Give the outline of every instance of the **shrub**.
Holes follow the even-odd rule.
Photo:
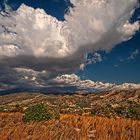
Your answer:
[[[52,118],[55,119],[60,119],[60,113],[57,111],[53,111],[51,112],[52,114]]]
[[[91,111],[91,115],[96,115],[97,114],[97,110],[93,109]]]
[[[23,108],[18,104],[17,104],[9,111],[12,112],[23,112]]]
[[[113,110],[119,115],[123,115],[125,112],[125,108],[123,107],[117,107]]]
[[[89,106],[89,103],[87,101],[83,100],[82,100],[78,102],[77,102],[76,106],[81,108],[81,109],[85,108]]]
[[[127,117],[131,117],[139,119],[140,117],[140,111],[139,113],[140,108],[136,106],[129,106],[127,110]]]
[[[0,112],[4,112],[4,106],[0,106]]]
[[[48,110],[48,106],[43,104],[37,104],[35,105],[30,107],[25,110],[25,115],[23,117],[23,121],[25,122],[40,121],[53,119],[53,114]]]

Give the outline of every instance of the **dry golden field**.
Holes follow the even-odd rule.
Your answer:
[[[42,122],[27,123],[27,124],[22,121],[22,113],[21,113],[15,112],[17,113],[0,113],[0,140],[140,140],[140,121],[138,120],[127,119],[117,118],[110,118],[94,116],[88,116],[88,114],[82,115],[84,116],[78,115],[61,115],[60,120],[40,121]]]

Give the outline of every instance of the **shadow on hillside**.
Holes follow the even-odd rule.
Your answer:
[[[53,87],[43,87],[39,88],[41,87],[37,88],[39,87],[22,88],[14,88],[2,90],[0,90],[0,95],[7,95],[15,93],[21,93],[25,92],[32,93],[40,93],[50,95],[71,95],[75,93],[77,91],[78,91],[77,87],[73,86],[66,86],[64,87],[57,86]],[[88,91],[87,93],[89,93]]]

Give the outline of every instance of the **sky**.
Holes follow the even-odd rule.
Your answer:
[[[29,84],[42,85],[68,84],[68,75],[72,79],[80,78],[80,80],[84,80],[88,79],[95,82],[99,81],[107,83],[114,83],[118,84],[127,83],[140,83],[140,33],[139,29],[140,11],[139,5],[137,0],[117,0],[119,1],[111,0],[108,1],[104,0],[96,0],[92,1],[88,0],[80,0],[82,1],[74,0],[69,1],[67,0],[3,0],[0,4],[1,13],[0,18],[0,79],[0,84],[17,85],[25,85]],[[62,82],[61,75],[65,75],[67,78]],[[6,12],[2,14],[4,8],[6,4]]]

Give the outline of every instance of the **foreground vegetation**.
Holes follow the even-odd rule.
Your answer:
[[[94,116],[69,115],[67,114],[61,116],[59,120],[51,119],[53,120],[28,123],[24,123],[22,119],[23,117],[22,113],[0,113],[0,139],[3,140],[9,140],[7,139],[16,140],[30,140],[28,139],[37,140],[140,140],[140,121],[136,120],[129,119],[115,118],[110,118]]]
[[[60,117],[59,113],[54,110],[50,111],[52,110],[49,110],[48,106],[44,104],[37,104],[28,108],[24,111],[23,121],[26,122],[42,121],[46,121],[52,119],[59,119]]]
[[[38,104],[30,107],[25,110],[25,114],[23,118],[24,123],[25,122],[38,121],[48,120],[52,118],[53,116],[50,111],[49,111],[47,106],[43,104]]]

